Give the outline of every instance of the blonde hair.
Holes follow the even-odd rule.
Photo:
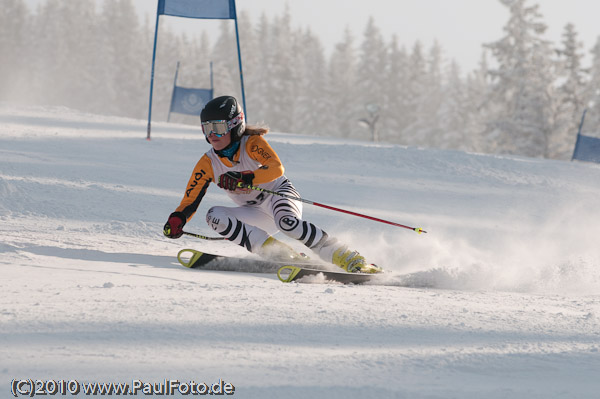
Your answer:
[[[243,135],[247,135],[251,136],[254,135],[259,135],[261,136],[267,134],[269,131],[269,127],[266,125],[261,124],[259,125],[247,125],[243,134]]]

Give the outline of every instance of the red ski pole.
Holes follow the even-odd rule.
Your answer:
[[[238,183],[239,188],[246,188],[271,194],[294,200],[335,211],[344,213],[391,225],[407,229],[412,230],[418,233],[428,233],[421,228],[417,228],[397,223],[374,217],[350,211],[323,204],[298,197],[266,189],[259,187],[249,185],[247,186],[242,183]]]

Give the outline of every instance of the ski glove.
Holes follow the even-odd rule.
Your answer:
[[[254,178],[254,173],[251,171],[247,171],[239,172],[235,171],[231,171],[219,176],[218,185],[219,187],[227,190],[234,191],[239,188],[243,188],[251,185]],[[240,182],[243,186],[239,187]]]
[[[183,234],[183,228],[186,222],[186,216],[181,212],[173,212],[169,217],[167,222],[164,226],[163,232],[166,237],[175,239],[181,237]]]

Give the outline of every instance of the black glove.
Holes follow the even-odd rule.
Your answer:
[[[181,237],[183,234],[183,228],[186,222],[186,216],[181,212],[173,212],[169,217],[167,222],[164,226],[163,232],[165,236],[171,238],[175,239]]]
[[[252,185],[252,182],[255,177],[253,171],[247,171],[239,172],[235,171],[231,171],[219,176],[218,185],[219,187],[227,190],[234,191],[239,188],[247,187]],[[240,187],[239,183],[242,183],[241,187]]]

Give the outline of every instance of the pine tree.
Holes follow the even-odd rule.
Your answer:
[[[424,103],[425,92],[427,94],[427,66],[425,57],[423,53],[423,47],[421,42],[417,41],[413,46],[409,59],[409,69],[408,84],[406,94],[406,107],[408,122],[403,131],[402,135],[407,138],[407,144],[414,145],[423,145],[425,142],[424,137],[420,135],[421,124],[423,120],[420,116],[420,112]]]
[[[441,118],[440,111],[444,100],[443,79],[442,75],[443,53],[441,46],[436,41],[431,48],[426,63],[425,84],[421,102],[418,107],[417,116],[418,120],[416,124],[418,127],[419,140],[423,145],[435,147],[442,147],[444,133],[446,128]]]
[[[408,124],[407,88],[409,84],[408,57],[405,47],[399,48],[397,37],[394,35],[388,47],[388,61],[385,76],[385,85],[383,93],[384,101],[381,111],[381,117],[379,122],[380,136],[382,141],[401,143],[406,143],[406,139],[402,136],[403,130]]]
[[[215,97],[226,95],[232,95],[242,103],[241,88],[239,80],[239,68],[237,56],[236,40],[234,32],[234,27],[230,20],[222,20],[219,25],[219,35],[214,43],[212,51],[213,67],[215,91]]]
[[[573,147],[580,118],[585,106],[585,80],[584,71],[581,64],[583,56],[579,51],[583,46],[577,39],[577,34],[573,24],[566,24],[563,34],[562,47],[557,52],[560,62],[560,77],[563,82],[557,90],[558,101],[555,118],[556,124],[550,145],[549,156],[556,158],[569,159]]]
[[[39,90],[34,94],[43,101],[45,105],[65,105],[67,95],[65,77],[63,71],[69,58],[69,52],[65,38],[66,32],[66,27],[63,23],[64,4],[59,0],[47,0],[38,10],[35,19],[35,35],[38,39],[32,47],[32,52],[38,57],[39,61],[34,67],[34,80]]]
[[[254,24],[244,12],[238,19],[249,117],[250,122],[266,122],[275,130],[371,139],[367,130],[358,124],[359,119],[368,115],[365,104],[378,104],[380,117],[378,124],[380,139],[411,145],[425,145],[493,152],[509,152],[532,156],[565,157],[570,154],[574,132],[585,103],[589,105],[585,128],[600,124],[600,39],[592,51],[594,58],[588,82],[581,64],[580,45],[573,25],[567,25],[555,60],[549,42],[543,39],[545,27],[536,6],[529,7],[526,0],[499,0],[511,11],[503,38],[487,46],[495,59],[490,68],[485,57],[480,67],[463,78],[455,62],[446,68],[441,46],[434,44],[427,53],[419,41],[408,51],[398,45],[397,37],[385,43],[373,18],[369,19],[358,49],[348,29],[327,60],[320,41],[307,29],[292,28],[289,10],[271,20],[264,16]],[[6,0],[0,10],[0,100],[22,98],[50,105],[63,105],[91,112],[146,118],[154,20],[141,25],[130,0],[103,0],[101,10],[95,11],[95,0],[82,0],[72,4],[57,0],[45,0],[34,13],[29,11],[24,0]],[[181,60],[180,84],[189,87],[209,87],[209,61],[214,60],[215,95],[230,94],[241,100],[236,44],[231,21],[222,21],[216,36],[203,33],[199,38],[176,33],[161,19],[154,79],[153,120],[166,120],[176,63]],[[196,124],[197,117],[181,116],[176,120]]]
[[[100,78],[106,61],[98,50],[102,41],[98,32],[98,19],[96,13],[95,2],[91,0],[82,0],[72,4],[62,6],[62,31],[61,36],[68,54],[61,63],[61,68],[63,84],[62,105],[90,112],[103,113],[103,105],[107,102],[99,94],[98,88],[102,87],[105,83]]]
[[[244,63],[248,62],[255,67],[254,72],[248,76],[248,86],[246,90],[250,100],[248,106],[252,110],[251,119],[257,122],[271,125],[269,103],[271,98],[270,93],[272,82],[270,78],[272,74],[272,61],[276,56],[273,50],[271,29],[268,17],[263,13],[260,18],[255,30],[256,42],[256,47],[253,52],[244,50]]]
[[[146,109],[140,99],[145,97],[148,77],[144,65],[149,59],[143,59],[143,52],[139,45],[144,39],[138,18],[131,0],[106,0],[100,18],[101,22],[99,31],[103,40],[103,69],[102,86],[106,103],[105,109],[107,113],[113,115],[143,117]],[[160,86],[162,79],[156,78],[160,74],[155,74],[155,92],[161,93]],[[162,108],[155,103],[152,108],[158,110]],[[155,99],[160,101],[163,96],[159,94]]]
[[[487,152],[489,147],[484,137],[486,123],[490,119],[489,115],[495,115],[499,106],[491,101],[492,97],[490,93],[491,89],[489,81],[489,70],[487,58],[487,52],[483,50],[478,67],[468,75],[465,83],[466,87],[466,94],[464,106],[468,111],[468,122],[465,128],[467,137],[466,141],[471,150],[481,152]],[[496,152],[491,149],[490,152]]]
[[[246,108],[247,123],[253,124],[261,121],[260,114],[261,97],[259,92],[255,88],[259,85],[258,78],[262,67],[262,61],[259,56],[260,50],[257,32],[254,28],[249,14],[244,10],[238,17],[239,36],[243,62],[244,87],[246,98]]]
[[[342,41],[336,44],[328,65],[328,77],[327,94],[325,99],[327,112],[330,118],[331,130],[341,137],[351,137],[359,129],[365,129],[359,127],[357,121],[358,117],[357,103],[362,103],[362,101],[357,102],[357,90],[356,57],[354,45],[354,39],[349,29],[346,29]]]
[[[2,59],[0,63],[0,101],[12,99],[16,97],[21,97],[28,91],[21,86],[29,79],[26,73],[27,57],[27,34],[29,26],[29,12],[23,0],[6,0],[0,8],[0,52]]]
[[[596,137],[600,137],[600,54],[600,35],[591,51],[592,57],[592,62],[590,70],[590,78],[586,90],[587,110],[585,120],[583,127],[583,132]]]
[[[542,36],[547,26],[541,22],[541,15],[538,11],[538,5],[526,6],[526,0],[499,0],[502,4],[509,8],[510,16],[508,23],[504,28],[505,36],[498,41],[488,45],[497,61],[498,67],[489,71],[493,78],[492,99],[504,105],[503,109],[494,116],[491,122],[492,130],[487,132],[487,139],[492,141],[501,151],[529,156],[549,156],[549,145],[554,126],[553,115],[553,87],[554,79],[553,75],[552,52],[550,45]]]
[[[273,56],[270,60],[270,69],[272,73],[269,79],[271,80],[269,95],[265,100],[269,109],[269,117],[268,122],[273,128],[283,132],[294,132],[296,127],[296,120],[295,116],[296,106],[297,72],[294,66],[294,56],[293,49],[295,40],[292,33],[291,22],[291,17],[289,11],[289,6],[286,6],[283,15],[276,17],[273,24],[271,24],[271,43],[273,47]]]
[[[440,124],[440,136],[436,143],[436,147],[465,150],[469,150],[473,147],[471,147],[467,129],[469,124],[470,115],[466,106],[468,103],[466,88],[461,78],[461,73],[460,68],[454,60],[450,65],[447,74],[447,81],[443,88],[442,100],[438,112],[438,120]]]
[[[328,130],[333,128],[330,124],[330,116],[325,112],[319,112],[319,108],[324,105],[326,78],[326,63],[323,49],[318,39],[311,32],[309,28],[302,32],[298,32],[296,44],[294,47],[295,58],[294,65],[297,70],[296,107],[295,115],[296,119],[295,132],[308,135],[315,135],[324,129]]]
[[[386,47],[381,34],[372,16],[368,21],[360,48],[358,62],[357,79],[357,99],[364,107],[361,113],[356,116],[356,120],[362,114],[372,114],[368,117],[374,117],[381,112],[385,105],[382,101],[382,94],[385,88],[386,67],[387,61]],[[375,137],[371,138],[374,141],[378,141],[376,130]],[[369,137],[364,134],[360,137]]]

